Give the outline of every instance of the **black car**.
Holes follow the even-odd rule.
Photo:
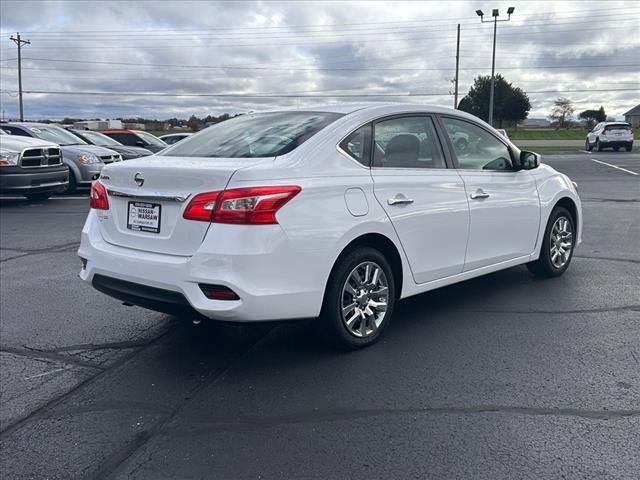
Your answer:
[[[145,148],[134,146],[127,146],[110,137],[99,132],[89,130],[85,130],[68,127],[66,129],[86,142],[90,144],[106,147],[121,154],[123,160],[127,160],[152,155],[153,152]]]
[[[138,130],[125,130],[127,129],[117,130],[112,129],[108,130],[101,130],[100,132],[119,142],[124,145],[142,147],[156,153],[168,147],[168,144],[161,140],[157,137],[147,132]]]

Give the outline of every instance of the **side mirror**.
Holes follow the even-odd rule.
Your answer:
[[[520,165],[522,169],[527,170],[536,169],[540,163],[539,158],[540,160],[540,155],[533,152],[525,151],[521,151],[520,156]]]

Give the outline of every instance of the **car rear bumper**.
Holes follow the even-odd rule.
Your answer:
[[[174,313],[199,314],[212,319],[241,322],[268,321],[316,317],[320,314],[326,277],[310,268],[305,268],[294,261],[279,226],[252,227],[254,241],[238,241],[238,235],[248,237],[235,225],[217,225],[215,235],[207,235],[198,251],[192,256],[171,255],[137,250],[107,243],[100,234],[97,215],[91,210],[84,226],[78,253],[85,264],[80,273],[80,277],[104,293],[128,303],[159,311]],[[207,298],[200,288],[200,284],[220,285],[231,289],[239,296],[240,300],[214,300]]]
[[[633,140],[600,140],[600,143],[602,147],[626,147],[633,144]]]
[[[67,166],[51,169],[48,168],[44,171],[31,171],[18,167],[1,167],[4,169],[0,173],[0,192],[5,193],[15,193],[20,194],[39,193],[63,191],[68,186],[68,178],[69,172]]]

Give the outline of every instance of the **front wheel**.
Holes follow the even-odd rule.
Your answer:
[[[67,188],[65,192],[69,194],[72,194],[76,192],[77,188],[77,184],[76,180],[75,175],[73,171],[69,170],[69,175],[68,184]]]
[[[357,247],[339,260],[329,280],[326,291],[320,320],[328,341],[340,349],[353,350],[365,347],[375,343],[388,325],[393,313],[396,292],[395,291],[394,274],[387,260],[379,251],[369,247]]]
[[[553,211],[547,224],[542,245],[539,259],[527,264],[529,271],[535,275],[541,277],[554,277],[562,275],[568,267],[572,258],[575,239],[575,221],[569,211],[563,207],[556,207]]]
[[[593,146],[590,143],[588,139],[586,139],[585,144],[585,150],[589,152],[591,152],[593,150]]]
[[[613,150],[617,152],[617,150],[618,152],[620,148],[619,146],[615,146],[614,148],[613,146]]]
[[[603,149],[602,143],[601,145],[599,138],[598,140],[597,138],[596,143],[596,150],[599,152],[601,152]]]

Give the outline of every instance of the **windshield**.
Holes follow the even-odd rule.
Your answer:
[[[322,112],[276,112],[272,113],[242,115],[225,121],[208,128],[197,134],[184,139],[161,154],[167,156],[247,158],[271,157],[289,153],[319,131],[343,115],[342,114]]]
[[[161,147],[165,147],[168,145],[167,144],[158,138],[153,135],[146,132],[135,132],[138,136],[145,140],[148,144],[157,146]]]
[[[34,135],[38,138],[62,145],[86,144],[87,143],[75,135],[57,126],[27,126],[26,128]]]
[[[104,146],[118,146],[123,144],[101,133],[87,130],[77,130],[77,133],[91,142],[95,145]],[[76,130],[73,131],[76,132]]]
[[[625,123],[620,123],[622,124],[616,124],[608,125],[605,127],[605,131],[618,130],[624,130],[622,131],[630,130],[630,125]]]

